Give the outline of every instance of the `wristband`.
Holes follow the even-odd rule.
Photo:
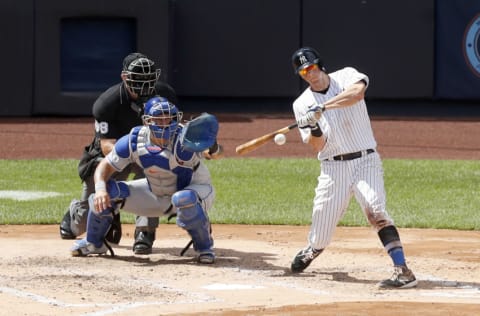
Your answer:
[[[106,183],[103,181],[99,181],[95,183],[95,191],[98,192],[99,190],[103,190],[106,191]]]
[[[219,149],[219,146],[216,140],[215,143],[209,148],[208,153],[209,154],[211,155],[214,154],[218,153]]]
[[[311,135],[315,137],[321,137],[323,134],[323,132],[317,123],[315,126],[316,127],[311,128]]]

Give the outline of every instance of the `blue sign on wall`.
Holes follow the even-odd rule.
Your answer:
[[[453,1],[449,0],[437,0],[436,11],[436,56],[435,97],[449,99],[476,99],[480,97],[480,1],[462,0]]]
[[[121,80],[120,76],[123,58],[130,53],[136,50],[136,21],[132,18],[78,18],[66,18],[61,20],[61,92],[91,92],[102,91]]]

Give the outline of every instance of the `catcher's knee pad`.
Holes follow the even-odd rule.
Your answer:
[[[88,213],[86,231],[86,237],[87,241],[93,244],[98,248],[102,246],[105,237],[109,230],[113,220],[114,215],[113,214],[116,209],[117,205],[112,201],[112,207],[106,209],[99,213],[94,210],[93,203],[93,199],[94,193],[89,198],[90,209]]]
[[[213,240],[211,236],[210,223],[207,215],[201,205],[197,195],[193,190],[181,190],[172,195],[172,203],[177,210],[177,215],[176,222],[178,226],[186,230],[192,238],[194,249],[199,252],[211,249],[213,245]]]
[[[107,191],[109,195],[112,200],[124,199],[128,197],[130,194],[127,184],[122,181],[117,181],[110,179],[107,183]]]

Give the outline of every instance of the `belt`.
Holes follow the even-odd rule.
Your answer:
[[[333,161],[340,161],[351,160],[359,158],[367,155],[376,151],[373,149],[368,149],[362,151],[335,156],[324,160]]]

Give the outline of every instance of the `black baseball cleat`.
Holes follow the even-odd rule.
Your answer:
[[[415,287],[418,283],[413,273],[410,269],[405,266],[395,266],[393,275],[388,279],[381,281],[378,285],[379,288],[388,289],[404,289],[411,288]]]
[[[76,237],[73,233],[71,229],[71,219],[70,212],[68,209],[67,211],[64,215],[60,224],[60,237],[63,239],[69,240],[76,239]]]
[[[133,251],[135,254],[139,254],[143,255],[152,253],[152,250],[153,244],[155,240],[155,232],[143,231],[136,229],[134,234],[135,240],[133,247]]]
[[[311,263],[317,256],[319,256],[323,249],[319,250],[314,249],[310,246],[308,246],[308,247],[298,252],[293,261],[291,265],[291,271],[294,273],[299,273],[304,271]]]

